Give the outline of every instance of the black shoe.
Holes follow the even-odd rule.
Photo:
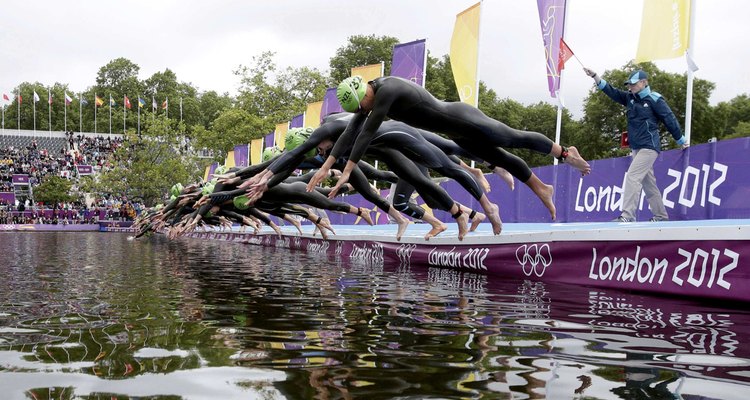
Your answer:
[[[650,218],[649,221],[650,222],[656,222],[669,221],[669,219],[668,218],[664,218],[653,216],[655,217]]]
[[[634,220],[621,216],[619,216],[611,221],[611,222],[615,222],[626,223],[634,222]]]

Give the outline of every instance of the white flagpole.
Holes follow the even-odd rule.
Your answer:
[[[36,131],[36,115],[35,106],[37,99],[36,99],[38,96],[34,89],[33,95],[34,93],[34,97],[32,98],[33,108],[33,129],[35,133]]]
[[[82,110],[83,106],[82,101],[82,93],[79,93],[79,134],[82,133]]]
[[[423,62],[423,66],[422,77],[423,77],[422,86],[423,88],[426,87],[426,75],[427,59],[427,55],[426,40],[428,39],[425,39],[425,45]]]
[[[183,118],[183,99],[181,96],[180,101],[180,121],[182,124]]]
[[[138,97],[137,122],[137,132],[140,137],[140,117],[141,101],[140,94]]]
[[[96,135],[97,131],[97,106],[98,108],[97,101],[97,96],[95,92],[94,107],[95,108],[94,115],[95,116],[94,123],[94,132]]]
[[[691,128],[693,89],[694,69],[697,70],[697,66],[693,63],[692,56],[694,41],[694,18],[695,2],[698,0],[690,0],[690,13],[688,39],[688,46],[686,54],[688,67],[687,72],[687,84],[685,122],[685,130],[684,134],[688,144],[691,140]]]
[[[51,137],[51,99],[52,101],[51,94],[51,88],[48,88],[48,126],[50,135]]]
[[[480,9],[479,21],[477,31],[477,54],[476,71],[475,94],[475,100],[476,108],[479,109],[479,98],[480,64],[479,59],[481,39],[482,19],[482,12],[483,0],[481,0],[479,5]],[[475,162],[473,159],[471,162],[471,167],[475,169]],[[424,67],[426,71],[426,62]],[[427,51],[425,48],[425,54]]]
[[[558,104],[557,109],[556,124],[555,139],[555,143],[559,145],[561,137],[561,128],[563,108],[564,108],[563,101],[561,97],[562,88],[562,84],[563,70],[565,69],[560,69],[558,72],[559,75],[558,80],[558,89],[556,92],[556,97]],[[562,11],[564,11],[563,18],[563,25],[561,37],[562,39],[564,37],[564,33],[566,21],[567,3]],[[558,165],[558,159],[555,157],[553,157],[553,165]],[[558,62],[559,60],[559,51],[560,51],[558,42]]]
[[[125,134],[126,128],[126,109],[127,109],[125,100],[126,96],[124,94],[123,97],[123,134]]]
[[[64,92],[64,99],[63,97],[64,105],[64,130],[67,134],[67,108],[68,104],[67,99],[67,92]]]
[[[21,96],[20,91],[20,87],[17,94],[17,105],[18,111],[17,116],[18,120],[17,123],[17,130],[20,130],[20,106],[22,97]]]

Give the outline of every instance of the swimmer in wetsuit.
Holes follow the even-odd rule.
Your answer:
[[[362,156],[376,131],[386,117],[406,123],[414,127],[444,134],[469,151],[485,160],[492,160],[498,156],[499,147],[525,148],[551,155],[579,170],[584,175],[590,173],[591,167],[580,155],[575,147],[564,148],[540,133],[516,130],[487,116],[475,107],[459,102],[443,102],[436,99],[425,89],[409,81],[396,77],[380,77],[366,84],[359,75],[345,79],[337,88],[337,96],[344,110],[356,113],[324,165],[308,184],[308,190],[312,190],[325,176],[333,163],[345,150],[352,146],[350,156],[339,183],[343,185],[348,179],[351,171]],[[534,176],[531,174],[523,180],[538,196],[552,199],[551,189],[527,183]],[[511,164],[501,165],[512,173],[531,169],[519,158],[507,160]],[[500,233],[497,227],[492,227],[496,234]]]

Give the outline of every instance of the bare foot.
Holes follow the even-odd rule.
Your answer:
[[[396,237],[397,241],[400,241],[404,233],[410,222],[409,220],[402,216],[400,216],[400,217],[396,222],[398,226],[397,233]]]
[[[291,218],[287,220],[289,222],[294,226],[296,227],[300,235],[301,233],[302,235],[301,223],[295,218]]]
[[[432,225],[433,227],[424,237],[427,241],[432,237],[436,236],[441,233],[447,229],[447,226],[441,223],[442,222],[437,222]]]
[[[583,159],[576,148],[572,146],[568,148],[568,156],[564,160],[564,162],[579,170],[584,176],[591,172],[591,168],[588,162]]]
[[[330,219],[328,218],[324,218],[318,223],[318,227],[320,228],[322,234],[323,229],[327,229],[328,230],[335,235],[336,234],[330,223]]]
[[[359,214],[370,226],[374,225],[373,222],[372,218],[370,214],[370,210],[366,209],[367,208],[360,207],[359,210]]]
[[[480,212],[476,212],[476,213],[473,219],[470,227],[469,232],[474,232],[477,228],[481,222],[482,222],[486,219],[486,215]]]
[[[502,230],[502,222],[499,215],[498,207],[494,203],[491,207],[492,211],[488,211],[487,216],[491,223],[493,228],[493,233],[498,236]]]
[[[470,171],[475,177],[476,181],[482,186],[485,192],[489,192],[491,191],[491,187],[483,172],[480,169],[476,168],[471,168]]]
[[[552,220],[556,220],[556,208],[553,200],[554,188],[550,185],[545,184],[543,189],[537,194],[543,203],[548,209],[551,215]]]
[[[468,232],[469,227],[468,226],[468,215],[465,213],[463,213],[456,218],[455,219],[458,226],[458,238],[461,242],[465,236]]]
[[[496,167],[493,169],[493,173],[497,175],[509,186],[511,190],[514,190],[515,181],[512,175],[506,170],[500,167]]]

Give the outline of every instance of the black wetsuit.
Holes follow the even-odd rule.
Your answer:
[[[500,151],[499,147],[514,148],[524,148],[547,154],[551,153],[554,142],[541,133],[517,130],[487,116],[478,109],[462,102],[443,102],[436,99],[424,88],[402,78],[389,76],[375,79],[370,83],[375,93],[374,106],[369,114],[356,113],[331,153],[332,157],[340,157],[347,148],[352,146],[349,161],[356,162],[360,160],[378,129],[386,117],[406,123],[414,127],[444,134],[471,153],[485,160],[493,160],[505,157]],[[501,165],[524,182],[531,178],[531,169],[519,158],[509,158],[506,163]]]

